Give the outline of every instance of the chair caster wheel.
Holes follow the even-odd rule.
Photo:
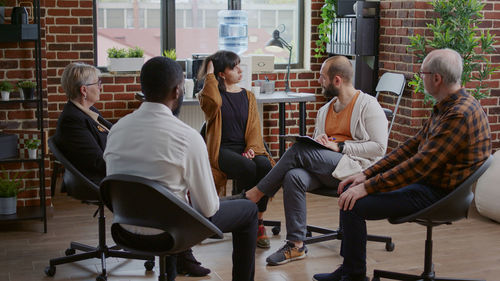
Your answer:
[[[155,261],[153,260],[147,260],[144,264],[145,269],[148,271],[154,270],[153,269],[155,265]]]
[[[394,250],[395,246],[395,244],[391,242],[390,243],[386,243],[386,247],[385,247],[387,251],[392,252]]]
[[[50,277],[53,277],[55,275],[56,271],[56,267],[54,266],[47,266],[44,270],[45,274]]]
[[[69,248],[65,250],[65,255],[67,256],[74,255],[76,252],[76,250],[71,248]]]
[[[281,227],[279,226],[274,226],[272,229],[273,236],[274,235],[278,235],[280,233],[281,229]]]
[[[107,276],[103,275],[100,275],[96,277],[96,281],[106,281],[107,280]]]
[[[306,236],[307,237],[312,237],[312,232],[308,230],[307,229]]]

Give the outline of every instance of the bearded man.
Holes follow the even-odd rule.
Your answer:
[[[254,187],[240,196],[257,203],[265,195],[272,197],[282,186],[287,233],[285,245],[276,252],[269,256],[266,261],[270,265],[278,265],[306,257],[307,249],[303,242],[306,235],[306,191],[313,190],[323,186],[336,190],[340,181],[365,169],[384,156],[387,146],[388,132],[387,128],[388,124],[385,114],[375,98],[354,88],[353,83],[353,67],[349,60],[341,55],[326,59],[321,68],[319,80],[325,97],[331,99],[318,112],[315,125],[314,137],[318,145],[313,142],[298,142],[288,149],[273,169]]]

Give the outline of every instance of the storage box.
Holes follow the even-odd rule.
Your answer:
[[[252,71],[253,73],[272,72],[274,71],[274,55],[250,55],[252,64]]]
[[[18,156],[18,151],[17,147],[18,141],[18,136],[15,134],[10,134],[0,133],[0,159],[17,158]]]

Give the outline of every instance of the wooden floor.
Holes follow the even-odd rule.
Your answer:
[[[100,262],[96,259],[58,266],[55,277],[45,277],[44,270],[50,258],[62,256],[70,241],[77,241],[92,245],[97,244],[97,219],[92,217],[95,207],[82,204],[62,194],[57,194],[54,200],[53,207],[49,209],[48,232],[44,235],[41,222],[31,221],[11,223],[0,223],[0,281],[57,280],[94,280],[100,269]],[[434,234],[434,255],[435,269],[438,276],[449,276],[461,278],[480,278],[490,280],[500,280],[500,224],[493,222],[478,215],[475,208],[471,208],[470,218],[448,226],[436,227]],[[422,271],[424,250],[425,228],[415,224],[391,225],[386,221],[368,222],[368,230],[370,234],[391,235],[396,245],[394,252],[385,251],[384,244],[369,242],[367,256],[368,275],[372,276],[373,268],[404,271],[418,274]],[[265,250],[257,249],[255,281],[310,280],[315,273],[333,271],[342,260],[339,254],[340,241],[330,241],[308,246],[308,258],[276,267],[266,266],[265,258],[283,245],[285,230],[278,235],[271,237],[271,249]],[[230,235],[226,235],[224,240],[208,240],[194,247],[194,254],[204,265],[213,271],[208,277],[200,278],[177,276],[177,281],[193,280],[231,280],[231,247]],[[336,228],[338,220],[338,210],[334,199],[308,194],[308,223]],[[146,272],[141,261],[108,258],[107,262],[108,268],[108,280],[157,280],[157,275],[153,272]],[[281,192],[270,204],[267,214],[267,219],[280,219],[284,222]],[[108,231],[112,215],[107,211]],[[113,244],[108,233],[108,244]]]

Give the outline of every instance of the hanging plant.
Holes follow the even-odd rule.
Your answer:
[[[321,9],[321,17],[323,21],[322,23],[318,25],[318,34],[319,38],[316,42],[316,48],[314,49],[315,53],[314,57],[319,58],[325,55],[326,51],[326,46],[329,42],[332,29],[333,22],[336,17],[337,3],[338,0],[325,0],[325,3]]]
[[[407,50],[414,53],[417,57],[417,61],[421,63],[427,54],[434,49],[449,48],[455,50],[462,56],[463,60],[462,86],[464,86],[470,81],[478,81],[474,89],[468,90],[477,100],[487,96],[485,89],[489,86],[483,82],[491,74],[498,69],[492,66],[485,54],[490,54],[495,53],[494,45],[497,44],[490,32],[479,31],[478,27],[483,16],[481,12],[485,5],[478,0],[436,0],[430,3],[439,16],[431,23],[426,26],[431,30],[433,34],[432,38],[426,38],[418,34],[414,36],[410,36],[410,45]],[[424,101],[427,102],[435,103],[435,99],[430,95],[424,92],[423,82],[419,75],[414,75],[413,80],[409,82],[409,86],[415,86],[415,93],[425,93]]]

